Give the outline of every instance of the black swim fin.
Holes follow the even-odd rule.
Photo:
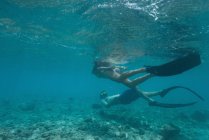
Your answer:
[[[191,52],[187,54],[170,62],[157,66],[144,66],[146,67],[146,71],[152,74],[159,76],[170,76],[179,74],[193,68],[193,67],[197,66],[201,64],[201,61],[200,56],[198,52]]]
[[[192,102],[180,104],[173,104],[163,103],[155,101],[152,101],[148,103],[150,104],[148,105],[153,106],[157,106],[165,108],[176,108],[190,106],[195,104],[198,102]],[[165,89],[168,92],[175,89],[180,88],[185,89],[189,91],[196,96],[201,100],[204,101],[204,98],[199,95],[199,94],[192,90],[186,87],[180,86],[172,86],[172,87]],[[165,96],[164,94],[163,96]]]
[[[186,87],[180,86],[174,86],[170,87],[163,90],[167,90],[167,92],[168,92],[175,89],[180,88],[187,90],[197,97],[201,100],[204,101],[204,98],[198,94],[198,93],[191,89]],[[166,95],[161,95],[164,96]]]
[[[166,108],[178,108],[182,107],[191,106],[197,103],[198,102],[193,102],[182,104],[174,104],[162,103],[154,101],[155,102],[150,102],[149,105],[152,106],[156,106]]]

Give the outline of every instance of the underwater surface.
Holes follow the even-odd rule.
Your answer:
[[[0,140],[209,140],[209,85],[209,49],[208,45],[209,37],[209,0],[153,0],[39,0],[0,0],[0,7],[0,132]],[[166,103],[181,103],[197,101],[196,105],[180,108],[164,108],[151,106],[142,98],[128,105],[120,105],[109,108],[102,107],[99,95],[101,91],[105,90],[111,95],[121,93],[129,88],[121,84],[104,78],[100,78],[91,73],[95,59],[102,59],[118,65],[125,66],[130,70],[142,67],[146,65],[159,65],[177,58],[191,50],[199,52],[202,62],[199,66],[178,75],[163,77],[156,76],[139,85],[140,89],[146,91],[155,91],[178,85],[190,88],[202,96],[206,101],[201,101],[186,90],[178,89],[172,91],[164,98],[156,97],[155,100]]]

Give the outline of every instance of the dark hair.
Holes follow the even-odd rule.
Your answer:
[[[94,60],[94,65],[92,71],[93,74],[98,75],[99,75],[100,71],[97,69],[100,67],[111,67],[113,64],[109,62],[102,60],[96,60],[95,62]]]

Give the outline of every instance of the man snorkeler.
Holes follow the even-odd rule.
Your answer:
[[[109,97],[107,92],[103,90],[100,94],[100,98],[102,102],[102,104],[106,107],[110,107],[116,105],[124,105],[129,104],[133,102],[139,98],[141,97],[139,91],[140,90],[134,89],[130,89],[126,90],[122,93],[121,94],[117,94],[110,96]],[[170,87],[160,91],[150,92],[144,92],[143,90],[143,94],[147,96],[148,97],[158,96],[162,97],[166,96],[169,91],[179,88],[182,88],[187,90],[191,92],[196,95],[197,93],[194,91],[185,87],[179,86],[174,86]],[[196,103],[197,102],[193,102],[181,104],[164,104],[153,101],[155,103],[150,102],[149,105],[154,105],[163,107],[172,108],[183,107],[192,105]]]
[[[107,92],[106,91],[102,91],[100,94],[100,98],[102,102],[102,104],[106,107],[108,107],[120,104],[129,104],[136,100],[140,97],[140,95],[139,91],[134,88],[130,89],[129,89],[120,94],[117,94],[112,96],[108,96]],[[156,96],[160,95],[159,96],[163,97],[173,88],[169,88],[161,91],[153,92],[143,92],[143,94],[149,97]]]

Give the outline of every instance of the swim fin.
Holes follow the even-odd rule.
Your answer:
[[[200,100],[205,101],[203,97],[193,90],[189,88],[181,86],[173,86],[165,89],[164,90],[168,91],[166,93],[172,90],[179,88],[187,90],[200,99]],[[162,95],[163,98],[165,95]]]
[[[157,66],[144,66],[146,67],[146,71],[152,74],[159,76],[170,76],[179,74],[193,68],[193,67],[197,66],[201,64],[201,61],[200,56],[198,52],[191,52],[187,54],[170,62]]]
[[[149,105],[152,106],[157,106],[165,108],[176,108],[190,106],[195,104],[198,102],[192,102],[180,104],[173,104],[163,103],[155,101],[149,101]],[[172,86],[172,87],[165,89],[168,92],[175,89],[180,88],[185,89],[189,91],[196,96],[201,100],[204,101],[204,98],[199,95],[199,94],[192,90],[186,87],[180,86]]]
[[[149,105],[152,106],[157,106],[165,108],[178,108],[182,107],[191,106],[197,103],[198,102],[192,102],[181,104],[174,104],[162,103],[154,101],[155,102],[150,102]]]

